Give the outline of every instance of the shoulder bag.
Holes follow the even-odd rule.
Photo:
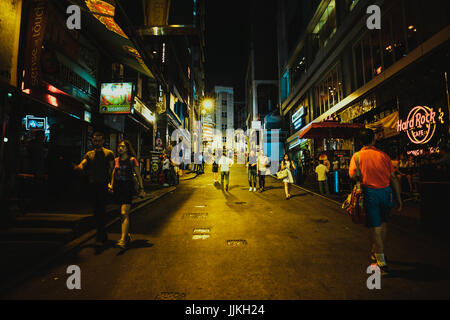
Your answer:
[[[347,211],[350,216],[352,220],[355,224],[366,224],[366,214],[365,209],[363,203],[363,194],[361,189],[360,180],[361,175],[359,165],[359,157],[358,153],[355,153],[355,159],[357,171],[356,175],[357,179],[356,183],[351,193],[347,198],[342,205],[342,208]]]

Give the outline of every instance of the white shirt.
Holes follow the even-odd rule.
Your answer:
[[[222,156],[219,161],[220,169],[221,172],[228,172],[229,170],[229,168],[232,164],[232,160],[229,158],[225,156]]]
[[[264,155],[264,156],[259,155],[257,160],[259,169],[259,171],[263,172],[267,172],[268,171],[268,167],[267,169],[266,166],[269,162],[269,161],[268,157]]]
[[[165,159],[163,162],[163,166],[162,168],[163,170],[167,170],[171,167],[169,167],[170,163],[169,159]]]
[[[318,175],[318,181],[323,181],[327,180],[327,178],[326,174],[329,170],[328,169],[325,165],[321,164],[320,164],[316,167],[315,171]]]

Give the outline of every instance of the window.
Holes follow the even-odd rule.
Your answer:
[[[289,89],[290,91],[289,84],[289,70],[286,70],[286,71],[281,80],[281,89],[280,87],[281,93],[281,101],[284,101],[289,95]]]
[[[226,94],[223,94],[222,101],[222,106],[227,106],[227,99]]]
[[[228,112],[224,111],[222,113],[222,118],[227,118],[227,113]]]
[[[355,7],[359,0],[346,0],[346,7],[348,11],[348,12],[352,11],[354,7]]]
[[[371,80],[373,76],[372,67],[373,66],[372,61],[372,49],[371,44],[370,33],[367,33],[362,42],[363,54],[364,74],[365,83],[366,83]]]
[[[405,24],[407,36],[407,41],[408,51],[410,52],[416,48],[419,44],[418,25],[419,16],[418,12],[419,4],[420,0],[409,0],[412,5],[405,6]]]
[[[227,141],[227,137],[225,136],[222,137],[222,142],[226,143]]]
[[[381,27],[383,50],[383,56],[384,68],[386,69],[392,65],[394,61],[393,56],[394,47],[393,44],[391,30],[391,21],[390,16],[388,16],[382,19],[382,29]]]
[[[313,36],[313,46],[317,49],[324,47],[334,34],[336,31],[336,13],[335,0],[332,0],[327,7],[312,32]]]
[[[362,56],[362,47],[361,42],[354,47],[355,68],[356,78],[356,82],[357,88],[361,87],[364,83],[363,59]]]
[[[336,104],[343,99],[343,89],[341,76],[339,70],[339,65],[338,65],[329,72],[326,76],[316,87],[316,99],[318,107],[318,112],[317,116],[327,111]]]
[[[294,87],[297,82],[301,79],[302,75],[306,73],[307,68],[306,59],[306,55],[305,48],[303,48],[298,55],[295,61],[289,71],[290,73],[291,87]]]
[[[222,124],[222,130],[226,130],[227,129],[227,125],[226,124]]]
[[[405,32],[404,25],[405,27],[404,19],[403,10],[399,1],[391,12],[390,16],[392,17],[392,32],[394,51],[394,55],[395,61],[399,60],[406,55],[406,47]]]

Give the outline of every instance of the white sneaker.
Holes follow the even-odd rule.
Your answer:
[[[253,192],[256,192],[256,188],[253,188]]]
[[[250,193],[252,191],[252,187],[250,187],[249,190]]]

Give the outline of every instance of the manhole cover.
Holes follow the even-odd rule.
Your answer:
[[[227,245],[230,246],[242,246],[247,245],[247,241],[245,240],[227,240]]]
[[[198,240],[200,239],[202,240],[210,238],[210,235],[208,234],[197,234],[193,235],[192,239],[194,240]]]
[[[205,234],[210,233],[210,228],[195,228],[193,231],[194,234]]]
[[[327,223],[330,221],[327,219],[312,219],[310,220],[316,223]]]
[[[173,292],[161,292],[161,293],[157,295],[155,299],[158,300],[185,300],[186,295],[185,293]]]
[[[195,218],[193,219],[200,218],[206,218],[208,215],[208,213],[185,213],[184,216],[186,218]]]

